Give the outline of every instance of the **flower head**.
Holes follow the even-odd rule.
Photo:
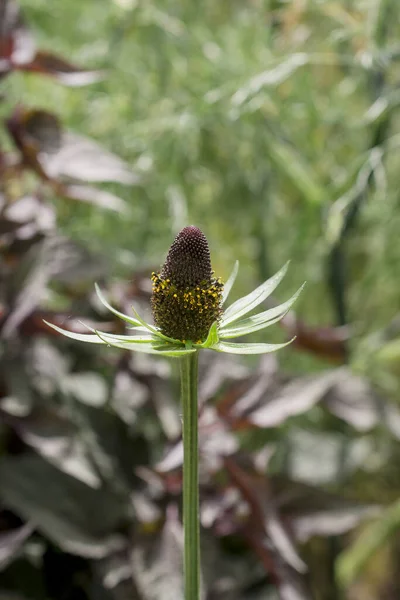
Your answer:
[[[275,351],[291,342],[280,344],[252,343],[234,343],[229,340],[264,329],[280,320],[289,310],[299,295],[303,286],[287,301],[280,305],[256,314],[251,314],[276,288],[287,272],[288,263],[277,273],[250,293],[236,301],[224,311],[222,307],[228,296],[238,273],[238,261],[224,286],[220,278],[215,278],[211,266],[210,251],[206,237],[197,227],[187,226],[179,233],[171,246],[161,272],[152,274],[153,291],[152,298],[152,307],[155,325],[145,322],[132,307],[133,317],[122,313],[109,304],[97,285],[96,292],[103,305],[116,316],[128,323],[135,335],[116,335],[88,328],[92,334],[79,334],[64,330],[52,324],[47,324],[64,335],[76,340],[112,346],[123,349],[176,357],[205,348],[236,354],[259,354]]]
[[[212,270],[209,246],[206,237],[197,227],[187,226],[179,233],[171,246],[161,272],[152,274],[153,289],[152,302],[153,314],[155,323],[163,334],[183,342],[188,340],[201,342],[205,340],[212,324],[219,321],[222,311],[221,305],[223,285],[220,278],[216,279]]]

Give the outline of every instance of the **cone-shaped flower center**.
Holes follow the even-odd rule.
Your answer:
[[[223,285],[220,279],[214,279],[212,270],[209,247],[206,237],[197,227],[187,226],[179,233],[171,246],[160,274],[152,273],[153,290],[152,303],[154,317],[156,324],[164,335],[184,341],[190,340],[196,342],[204,340],[212,323],[218,320],[221,314],[221,301]]]

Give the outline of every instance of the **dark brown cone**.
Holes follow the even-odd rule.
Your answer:
[[[210,251],[206,237],[197,227],[187,226],[179,233],[171,246],[160,274],[153,273],[152,278],[153,285],[152,308],[155,322],[163,334],[174,339],[197,342],[204,340],[212,324],[220,318],[223,283],[218,279],[214,279],[211,267]]]
[[[204,281],[209,281],[212,277],[212,273],[210,253],[208,242],[201,230],[194,226],[188,226],[181,230],[171,246],[161,272],[162,279],[169,279],[179,288],[193,287]]]

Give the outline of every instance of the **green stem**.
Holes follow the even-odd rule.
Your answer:
[[[197,391],[198,369],[198,352],[184,355],[181,359],[181,398],[183,414],[183,445],[184,451],[183,474],[183,513],[184,535],[184,568],[185,590],[185,600],[199,600],[200,574],[199,498],[198,479],[198,414]]]

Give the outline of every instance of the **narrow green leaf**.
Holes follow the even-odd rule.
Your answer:
[[[105,342],[99,337],[98,333],[100,333],[109,339],[126,343],[139,343],[144,344],[156,341],[153,336],[130,336],[110,334],[105,332],[99,332],[84,323],[82,323],[92,334],[81,334],[65,330],[57,326],[46,321],[44,321],[47,325],[66,337],[79,341],[98,344],[104,344]]]
[[[108,346],[114,347],[119,349],[131,351],[136,351],[144,353],[155,354],[162,356],[178,357],[187,354],[195,352],[195,349],[187,349],[183,346],[179,347],[172,344],[165,344],[153,343],[152,345],[132,342],[128,343],[120,342],[112,339],[108,339],[108,336],[101,333],[102,332],[97,332],[97,334],[102,341]]]
[[[226,340],[236,338],[253,333],[259,330],[264,329],[275,324],[281,320],[286,313],[283,313],[275,318],[253,327],[248,327],[244,326],[242,327],[232,328],[220,331],[220,340]]]
[[[111,334],[107,332],[102,332],[98,330],[91,327],[84,323],[82,323],[86,328],[94,334],[98,336],[100,334],[112,340],[119,341],[125,343],[130,343],[134,342],[141,343],[159,343],[159,341],[153,336],[148,335],[144,336],[132,336]]]
[[[239,265],[239,261],[236,261],[233,268],[231,273],[228,279],[224,285],[224,287],[222,295],[222,304],[224,304],[227,299],[235,281],[238,273]]]
[[[96,293],[101,303],[111,312],[116,316],[132,325],[133,327],[137,327],[141,325],[140,321],[122,313],[110,305],[102,293],[98,285],[95,282],[95,287]]]
[[[201,344],[196,344],[197,347],[205,348],[209,348],[213,346],[218,343],[219,338],[218,333],[218,323],[214,322],[211,326],[208,333],[206,340]]]
[[[221,327],[225,327],[229,324],[237,320],[255,308],[269,296],[276,288],[287,272],[289,262],[287,262],[281,270],[246,296],[239,299],[226,310],[221,321]]]
[[[221,352],[236,354],[261,354],[273,352],[283,348],[288,345],[292,342],[294,338],[286,343],[278,344],[267,344],[263,343],[255,344],[247,343],[242,343],[220,342],[211,349]]]
[[[70,331],[65,330],[55,325],[44,320],[44,323],[59,333],[66,337],[79,341],[97,344],[103,344],[104,342],[100,340],[97,335],[75,333]]]
[[[270,326],[281,320],[284,315],[288,312],[299,296],[305,284],[303,284],[299,289],[289,300],[282,304],[260,313],[235,322],[234,326],[225,329],[221,327],[219,334],[221,339],[229,339],[249,334]]]

